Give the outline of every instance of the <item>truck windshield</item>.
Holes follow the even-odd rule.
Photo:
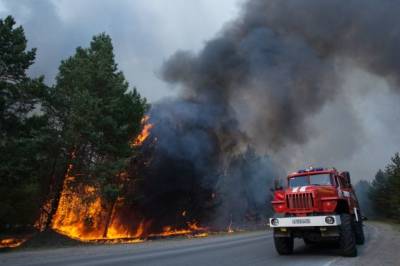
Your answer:
[[[315,174],[317,175],[312,175],[298,176],[289,178],[289,187],[295,187],[311,185],[331,185],[331,181],[330,174]]]

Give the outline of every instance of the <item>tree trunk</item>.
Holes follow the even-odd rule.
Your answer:
[[[50,228],[52,224],[53,218],[57,211],[59,205],[65,182],[72,169],[70,165],[73,160],[76,156],[75,154],[75,150],[73,150],[68,154],[70,154],[70,158],[67,162],[65,169],[62,176],[55,181],[54,188],[54,194],[53,199],[49,202],[51,202],[51,206],[47,221],[45,225],[44,230],[46,230]]]
[[[49,206],[48,206],[51,201],[51,195],[53,194],[55,187],[55,183],[56,178],[55,177],[56,167],[58,159],[56,155],[49,175],[49,181],[47,187],[48,188],[42,188],[42,190],[46,190],[46,196],[42,195],[44,196],[42,200],[41,205],[38,216],[35,223],[35,227],[40,231],[43,231],[47,229],[47,226],[49,218],[50,210]],[[43,183],[42,186],[44,185]]]
[[[55,215],[58,208],[61,197],[68,171],[68,165],[65,170],[63,176],[59,181],[55,183],[54,190],[54,196],[52,201],[51,199],[51,206],[47,221],[46,222],[46,226],[45,224],[44,230],[46,230],[50,228],[53,220],[53,216]]]
[[[107,238],[108,230],[109,227],[112,221],[113,216],[114,212],[114,210],[117,200],[113,200],[113,201],[110,208],[109,213],[108,213],[106,222],[103,234],[103,238]]]

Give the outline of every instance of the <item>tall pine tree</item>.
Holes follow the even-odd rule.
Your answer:
[[[50,166],[46,163],[47,153],[45,146],[46,138],[47,119],[40,110],[41,100],[47,91],[42,78],[34,79],[28,77],[26,73],[35,60],[36,49],[27,50],[27,42],[22,26],[16,27],[14,19],[9,15],[5,20],[0,19],[0,163],[0,228],[26,227],[33,224],[37,214],[44,191],[41,184],[48,183],[42,179],[48,178],[45,174]]]
[[[389,197],[388,202],[388,213],[390,217],[400,222],[400,156],[398,152],[391,158],[391,162],[386,166],[385,172],[387,177],[387,181],[388,185],[387,185]]]
[[[51,94],[50,100],[47,106],[47,112],[52,118],[56,129],[59,133],[60,153],[58,161],[62,163],[64,171],[59,174],[57,180],[57,188],[54,194],[53,204],[50,213],[50,219],[56,211],[68,165],[73,164],[73,169],[69,174],[76,177],[75,182],[82,184],[90,184],[100,188],[104,199],[112,206],[122,190],[119,173],[125,169],[128,158],[132,155],[132,149],[129,144],[139,132],[141,128],[141,120],[148,107],[145,99],[140,96],[136,89],[129,90],[129,86],[122,72],[118,68],[115,62],[111,37],[105,34],[101,34],[94,37],[89,48],[77,47],[75,55],[61,62],[55,86]]]
[[[374,179],[371,185],[371,188],[369,194],[371,200],[376,214],[382,217],[393,219],[400,222],[400,156],[398,152],[391,158],[391,162],[386,166],[385,171],[379,170]]]

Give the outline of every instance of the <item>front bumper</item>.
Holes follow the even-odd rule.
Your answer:
[[[339,215],[328,215],[324,216],[315,216],[295,217],[273,218],[269,218],[269,223],[270,227],[274,228],[291,227],[319,227],[338,226],[341,224],[341,220]],[[333,222],[332,220],[333,217]]]

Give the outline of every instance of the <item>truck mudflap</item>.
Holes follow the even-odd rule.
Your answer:
[[[327,215],[325,216],[317,216],[295,217],[272,218],[269,218],[269,223],[270,227],[274,228],[291,227],[317,227],[338,226],[342,223],[339,215]]]

